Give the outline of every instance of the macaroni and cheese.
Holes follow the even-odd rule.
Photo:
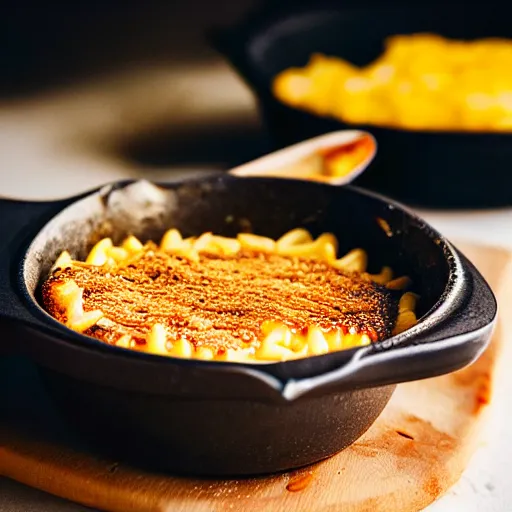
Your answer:
[[[384,54],[366,67],[358,67],[340,58],[314,54],[305,68],[290,68],[282,72],[274,79],[273,90],[276,97],[284,103],[323,116],[331,116],[348,123],[426,130],[512,131],[512,74],[510,66],[512,59],[512,41],[505,39],[484,39],[472,41],[450,40],[437,35],[420,33],[412,35],[397,35],[387,39]]]
[[[416,323],[416,295],[409,291],[410,280],[403,276],[396,277],[388,266],[376,274],[367,273],[367,253],[357,248],[338,258],[338,240],[329,232],[314,239],[306,229],[297,228],[276,239],[243,232],[233,239],[206,232],[197,237],[184,238],[176,228],[167,231],[158,246],[152,242],[144,244],[132,235],[117,246],[108,238],[102,239],[91,250],[84,262],[74,260],[69,252],[64,251],[56,261],[50,276],[43,286],[43,302],[48,312],[71,329],[94,337],[112,345],[159,355],[220,361],[234,361],[251,363],[283,361],[366,345],[403,331]]]

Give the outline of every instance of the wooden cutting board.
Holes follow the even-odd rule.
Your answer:
[[[0,474],[67,499],[100,509],[123,512],[135,511],[204,512],[318,512],[412,512],[421,510],[440,496],[457,481],[482,438],[482,431],[497,372],[505,360],[512,361],[511,343],[506,343],[504,334],[512,329],[512,321],[503,315],[489,348],[477,362],[470,367],[450,375],[399,386],[386,409],[366,434],[352,446],[328,460],[300,470],[270,477],[224,481],[220,480],[186,479],[145,472],[97,456],[82,449],[65,435],[50,435],[47,428],[27,436],[14,413],[3,417],[0,413]],[[512,254],[504,250],[461,245],[462,249],[488,279],[497,294],[502,310],[505,304],[512,304]],[[27,417],[37,425],[37,417]]]

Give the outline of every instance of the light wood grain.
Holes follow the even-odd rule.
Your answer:
[[[137,511],[202,512],[318,512],[414,512],[422,509],[444,493],[460,476],[481,439],[497,368],[498,354],[506,355],[502,349],[506,331],[510,332],[507,316],[502,315],[490,347],[475,364],[451,375],[400,385],[386,409],[366,434],[348,449],[326,461],[298,471],[265,478],[223,481],[179,478],[148,473],[77,451],[70,447],[47,443],[44,439],[26,438],[8,425],[0,425],[0,474],[68,499],[101,509],[123,512]],[[503,250],[462,245],[463,250],[487,278],[497,294],[502,310],[512,303],[512,255]]]

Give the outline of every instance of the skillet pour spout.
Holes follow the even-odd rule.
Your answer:
[[[387,403],[397,383],[451,372],[473,361],[488,344],[496,316],[496,303],[492,292],[475,268],[444,238],[414,214],[387,199],[349,186],[341,187],[296,180],[269,178],[244,178],[226,175],[207,179],[156,185],[145,181],[122,182],[53,204],[0,201],[0,216],[11,220],[0,227],[9,247],[0,251],[1,317],[15,326],[9,348],[32,359],[40,368],[45,385],[65,419],[102,451],[131,462],[180,474],[241,475],[268,473],[306,465],[330,456],[353,442],[368,429]],[[181,359],[151,355],[112,346],[71,331],[48,315],[39,304],[39,288],[59,253],[66,248],[77,258],[83,258],[97,239],[109,235],[115,243],[131,233],[143,240],[158,240],[168,227],[177,227],[185,237],[208,231],[231,237],[248,226],[256,233],[276,238],[292,228],[303,226],[314,235],[332,231],[340,241],[340,252],[359,246],[367,250],[372,271],[386,264],[411,277],[421,298],[419,305],[420,323],[402,334],[367,347],[279,363],[253,365]],[[384,220],[390,228],[384,232],[378,220]]]

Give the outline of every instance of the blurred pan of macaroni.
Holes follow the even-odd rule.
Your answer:
[[[350,124],[383,126],[417,130],[467,131],[512,131],[512,41],[505,39],[483,39],[472,41],[450,40],[434,34],[395,35],[386,40],[384,53],[366,67],[358,67],[340,58],[314,53],[304,68],[288,68],[275,77],[272,91],[280,101],[292,107],[305,110],[320,116],[333,117]]]

